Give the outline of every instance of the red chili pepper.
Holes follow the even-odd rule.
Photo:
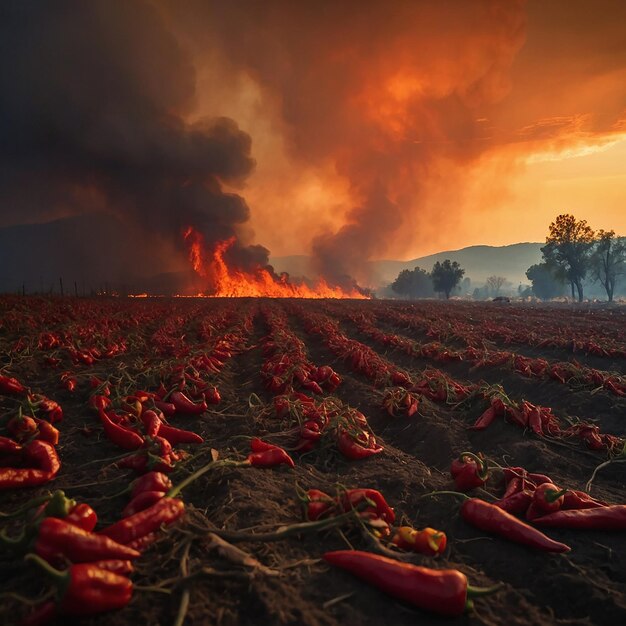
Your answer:
[[[344,511],[346,512],[356,507],[364,501],[368,500],[374,503],[374,507],[370,506],[359,513],[362,517],[369,517],[382,519],[391,525],[395,520],[395,514],[392,508],[389,506],[384,497],[380,492],[374,489],[350,489],[345,491],[341,498],[341,503]]]
[[[27,388],[14,377],[9,377],[0,375],[0,393],[9,394],[23,394],[27,392]]]
[[[47,517],[41,521],[33,548],[36,553],[47,560],[64,557],[75,563],[88,562],[105,559],[133,559],[139,556],[138,552],[106,536],[87,531],[64,520],[53,517]]]
[[[502,496],[501,501],[523,490],[525,486],[523,478],[514,477],[510,480],[506,486],[504,494]]]
[[[22,445],[10,438],[2,436],[0,436],[0,454],[19,454],[22,450]]]
[[[29,403],[38,411],[42,412],[45,419],[52,424],[63,420],[63,411],[60,405],[55,401],[40,395],[29,395]]]
[[[35,464],[36,468],[48,473],[53,477],[57,474],[61,466],[59,458],[55,448],[50,443],[39,440],[33,440],[23,447],[24,456],[28,462]]]
[[[94,375],[92,375],[89,380],[89,384],[90,388],[95,389],[102,387],[105,385],[105,381],[101,380],[101,379]],[[110,391],[107,386],[105,390],[105,395],[109,395]]]
[[[626,530],[626,505],[609,505],[594,508],[561,510],[542,516],[533,522],[538,525],[561,528],[605,530]]]
[[[455,483],[456,489],[463,492],[468,491],[475,488],[484,486],[488,478],[489,474],[488,466],[482,458],[470,452],[463,452],[459,457],[452,462],[450,471]]]
[[[141,421],[144,427],[146,436],[152,438],[156,437],[162,424],[160,417],[154,411],[149,409],[142,412],[140,416]]]
[[[147,471],[167,472],[171,472],[174,468],[169,459],[164,459],[144,450],[136,454],[128,455],[116,463],[117,467],[132,469],[139,473],[143,473]]]
[[[516,478],[521,479],[527,478],[528,474],[527,470],[521,467],[503,467],[502,471],[504,478],[507,483],[512,480]]]
[[[389,558],[367,552],[352,550],[342,550],[333,552],[328,552],[323,555],[324,560],[351,573],[396,598],[423,609],[447,616],[459,616],[471,605],[470,598],[495,591],[497,588],[485,589],[476,589],[468,585],[466,576],[458,570],[435,570],[397,561]]]
[[[74,525],[88,532],[93,531],[96,525],[98,520],[96,512],[89,504],[83,503],[79,503],[74,506],[64,518],[66,522]]]
[[[72,393],[74,392],[77,386],[77,379],[73,376],[72,376],[70,372],[63,372],[60,377],[61,386],[69,392]]]
[[[192,414],[195,415],[203,413],[208,409],[207,404],[204,400],[200,403],[194,403],[184,394],[180,391],[173,391],[170,395],[169,399],[176,409],[178,413]]]
[[[562,505],[564,501],[564,495],[568,490],[560,490],[557,486],[550,482],[546,482],[539,485],[534,491],[533,502],[542,512],[552,512],[558,510]]]
[[[57,445],[59,441],[59,430],[47,421],[37,418],[33,418],[37,426],[38,432],[36,436],[39,440],[45,441],[53,445]]]
[[[141,447],[144,442],[143,438],[137,433],[115,423],[111,419],[102,408],[99,412],[100,420],[103,425],[106,436],[111,441],[117,446],[127,450],[135,450]]]
[[[248,455],[247,460],[251,465],[257,467],[270,468],[281,464],[285,464],[291,467],[295,466],[294,461],[285,450],[279,447],[273,447],[273,448],[258,452],[254,452]]]
[[[221,400],[221,396],[216,386],[210,386],[204,390],[204,395],[205,399],[208,404],[219,404]]]
[[[23,468],[14,468],[6,467],[0,469],[0,490],[21,487],[37,486],[48,482],[54,478],[53,473],[37,469]]]
[[[33,440],[22,448],[22,454],[26,462],[34,464],[36,468],[14,468],[8,467],[0,468],[0,489],[20,487],[34,486],[46,483],[54,478],[60,469],[60,462],[55,449],[52,445],[44,441],[37,440]]]
[[[45,365],[49,367],[56,367],[61,363],[61,359],[54,357],[50,356],[46,356],[43,360]]]
[[[167,492],[172,486],[172,481],[166,474],[156,471],[152,471],[145,474],[141,477],[132,482],[132,486],[131,495],[133,498],[143,491],[163,491]]]
[[[382,452],[385,448],[378,444],[374,435],[362,430],[358,432],[352,431],[340,426],[337,430],[337,445],[338,449],[344,456],[350,460],[360,460]]]
[[[20,410],[19,414],[10,419],[6,427],[8,432],[18,441],[22,441],[28,438],[37,431],[37,425],[35,421],[32,417],[23,415]]]
[[[561,508],[565,510],[568,509],[578,509],[595,508],[607,506],[607,502],[600,501],[593,498],[584,492],[576,490],[567,490],[564,496],[564,501]]]
[[[470,428],[473,430],[483,430],[487,428],[494,420],[498,416],[493,406],[486,409]]]
[[[119,575],[124,575],[132,573],[134,570],[134,566],[130,560],[111,559],[109,560],[101,560],[93,562],[92,565]]]
[[[108,409],[112,404],[110,399],[104,395],[96,394],[90,396],[88,403],[90,407],[98,411]]]
[[[273,444],[263,441],[259,438],[255,437],[250,440],[250,448],[252,452],[262,452],[280,447]]]
[[[204,439],[199,434],[186,430],[175,428],[162,422],[161,423],[158,433],[158,435],[168,441],[170,444],[175,445],[181,443],[203,443]]]
[[[461,515],[466,522],[480,529],[500,536],[515,542],[549,552],[567,552],[572,549],[565,544],[555,541],[507,512],[498,506],[490,504],[477,498],[467,498],[461,507]]]
[[[131,516],[127,517],[108,527],[101,530],[99,534],[109,537],[122,544],[126,544],[155,531],[163,524],[171,524],[182,516],[185,510],[184,503],[180,499],[164,497],[148,508]]]
[[[128,517],[145,509],[151,506],[166,495],[166,491],[153,491],[142,491],[132,498],[122,511],[122,517]]]
[[[512,514],[518,515],[525,514],[532,502],[533,498],[533,492],[527,489],[525,489],[509,496],[501,499],[493,503],[496,506]]]
[[[174,415],[176,412],[176,406],[173,404],[168,402],[164,402],[160,400],[154,399],[153,402],[155,407],[163,413],[167,417]]]
[[[551,483],[552,479],[546,475],[538,473],[528,473],[527,478],[531,481],[537,486],[546,482]]]
[[[36,562],[59,587],[59,597],[57,608],[59,613],[67,615],[82,616],[91,615],[124,607],[128,604],[132,596],[132,582],[128,578],[103,569],[91,563],[72,565],[65,571],[60,571],[53,568],[47,563],[35,555],[27,555],[27,559]]]
[[[145,551],[146,549],[158,540],[162,533],[155,532],[151,532],[128,543],[128,546],[141,552]]]
[[[336,501],[329,495],[317,489],[309,489],[307,492],[307,507],[306,518],[311,521],[315,521],[319,519],[334,508]]]
[[[323,390],[317,382],[310,379],[306,379],[301,383],[303,388],[316,394],[321,395],[324,393]]]

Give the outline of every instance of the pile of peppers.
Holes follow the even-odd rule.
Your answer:
[[[20,536],[12,539],[3,533],[0,538],[3,547],[15,554],[26,554],[25,558],[39,567],[57,587],[56,599],[43,604],[24,623],[40,623],[57,615],[81,616],[90,615],[123,607],[131,600],[133,586],[128,576],[134,569],[132,562],[157,539],[162,526],[172,524],[184,514],[184,505],[180,499],[167,497],[167,491],[162,492],[159,498],[151,504],[139,501],[143,494],[153,494],[157,487],[169,490],[172,484],[165,475],[144,475],[130,486],[136,511],[125,510],[121,520],[96,532],[97,514],[91,506],[68,499],[61,490],[47,497],[34,499],[16,513],[24,513],[24,526]]]
[[[61,466],[60,460],[55,447],[59,442],[59,430],[52,424],[61,420],[63,415],[61,407],[54,401],[42,395],[30,393],[28,388],[14,377],[0,376],[0,394],[19,397],[17,411],[3,426],[3,430],[0,435],[0,490],[36,486],[44,484],[55,478]]]
[[[592,497],[584,491],[559,487],[550,477],[544,474],[529,472],[521,467],[505,467],[503,471],[505,483],[505,493],[495,504],[504,510],[516,515],[522,515],[536,525],[563,528],[571,528],[605,530],[626,530],[626,504],[611,505]]]

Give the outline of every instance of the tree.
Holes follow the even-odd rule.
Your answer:
[[[434,265],[431,274],[434,290],[441,293],[445,293],[446,299],[448,299],[452,291],[458,284],[462,278],[465,272],[456,261],[452,262],[447,258],[443,263],[437,262]]]
[[[609,231],[600,230],[597,234],[597,238],[591,260],[591,268],[593,277],[600,282],[606,291],[609,303],[613,301],[613,296],[618,276],[626,273],[626,243],[623,238],[617,237],[613,230]]]
[[[486,285],[489,290],[494,296],[498,296],[502,287],[504,286],[507,281],[505,277],[492,275],[494,276],[489,276],[486,280]]]
[[[402,270],[391,285],[391,289],[396,293],[400,295],[405,296],[411,299],[430,296],[433,292],[433,287],[430,275],[423,269],[417,267],[412,270]]]
[[[573,296],[575,286],[577,290],[579,303],[583,301],[583,289],[582,282],[591,264],[590,254],[594,239],[594,231],[590,228],[585,220],[577,220],[573,215],[567,214],[558,215],[555,221],[550,224],[548,236],[545,241],[547,245],[541,248],[544,260],[555,265],[563,271],[566,278],[570,283]]]
[[[563,280],[559,279],[554,273],[553,268],[547,263],[534,264],[526,271],[526,275],[532,284],[532,292],[539,298],[543,300],[548,300],[563,294]]]

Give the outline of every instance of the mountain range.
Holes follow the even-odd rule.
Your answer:
[[[176,268],[172,268],[171,255],[154,254],[155,245],[163,249],[164,243],[152,240],[138,227],[132,228],[105,214],[95,213],[43,223],[0,228],[0,292],[59,292],[61,278],[66,293],[86,293],[107,289],[132,292],[145,291],[156,293],[168,293],[176,290],[176,285],[195,283],[193,272],[181,269],[179,257]],[[458,262],[465,270],[465,276],[470,278],[473,286],[482,285],[489,275],[504,276],[514,287],[521,282],[526,283],[525,271],[541,259],[541,243],[520,243],[499,247],[479,245],[420,257],[408,261],[392,260],[369,261],[372,287],[381,288],[392,282],[401,270],[419,267],[430,271],[435,262],[447,259]],[[271,257],[270,261],[277,272],[287,272],[292,276],[306,276],[314,279],[309,256],[304,255]]]
[[[490,275],[504,276],[515,288],[519,283],[529,284],[525,271],[532,265],[541,262],[541,248],[545,243],[519,243],[504,246],[492,246],[480,245],[436,253],[407,261],[389,260],[369,261],[373,287],[381,287],[393,282],[400,272],[405,269],[412,270],[417,266],[429,272],[435,263],[448,259],[458,262],[465,271],[465,276],[470,278],[473,285],[482,285]],[[277,272],[285,271],[294,276],[311,276],[310,257],[303,255],[272,257],[271,262]]]

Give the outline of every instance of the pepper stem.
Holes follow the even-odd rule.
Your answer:
[[[476,462],[478,467],[478,474],[481,479],[486,479],[487,477],[489,468],[485,460],[479,456],[471,452],[467,451],[463,452],[459,455],[459,459],[462,461],[464,457],[468,457]]]
[[[27,534],[25,530],[23,529],[20,534],[17,538],[12,538],[7,536],[5,531],[0,532],[0,546],[4,547],[10,551],[15,551],[19,552],[26,548],[31,537]]]
[[[65,494],[62,490],[56,490],[52,496],[46,507],[45,512],[46,516],[59,517],[63,517],[67,516],[69,512],[76,504],[76,500],[67,498]]]
[[[47,562],[39,556],[30,552],[24,558],[25,561],[33,561],[42,569],[43,569],[46,573],[54,582],[60,586],[64,586],[69,580],[70,575],[68,571],[60,571],[53,567]]]
[[[250,466],[250,461],[237,461],[225,459],[223,460],[213,461],[202,467],[186,478],[177,485],[174,486],[167,492],[166,497],[172,498],[175,497],[187,486],[210,470],[220,467],[243,467]]]
[[[545,492],[545,498],[547,502],[552,503],[556,501],[561,497],[567,494],[571,490],[567,489],[557,490],[559,491],[552,490]]]
[[[452,495],[459,496],[465,499],[472,499],[467,494],[460,492],[443,490],[441,491],[435,491],[424,494],[417,499],[421,499],[438,495]]]
[[[265,542],[282,540],[294,535],[303,534],[309,532],[318,532],[330,528],[342,525],[348,521],[354,519],[359,519],[357,515],[358,507],[345,513],[332,517],[320,520],[297,523],[281,526],[274,531],[265,533],[250,533],[237,531],[217,530],[210,531],[218,536],[231,542],[237,542],[244,541],[249,542],[256,541]]]
[[[48,502],[52,498],[52,494],[48,494],[50,495],[35,497],[28,501],[23,505],[14,511],[10,513],[6,513],[0,512],[0,518],[10,518],[18,516],[23,513],[29,509],[34,507]]]
[[[498,591],[504,587],[504,583],[501,582],[489,587],[474,587],[470,585],[467,586],[467,597],[472,598],[490,595]]]

